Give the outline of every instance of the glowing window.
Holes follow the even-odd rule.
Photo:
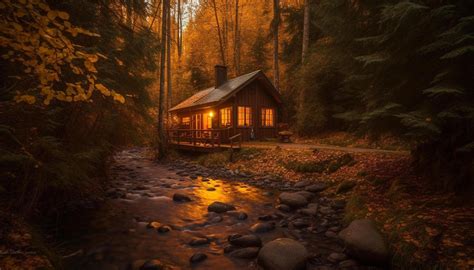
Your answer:
[[[241,126],[252,126],[251,107],[247,107],[239,106],[238,109],[238,125]]]
[[[181,124],[185,126],[190,126],[190,117],[182,117],[181,120]]]
[[[274,125],[274,109],[268,108],[262,108],[261,111],[261,125],[264,127],[273,127]]]
[[[232,117],[231,116],[232,112],[232,108],[231,107],[228,107],[220,109],[220,122],[221,126],[231,126],[232,122],[231,121]]]

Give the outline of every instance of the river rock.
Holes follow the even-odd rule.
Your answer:
[[[373,221],[366,219],[353,220],[348,227],[340,232],[339,236],[344,242],[351,255],[352,255],[356,258],[369,264],[382,265],[388,261],[389,253],[386,242],[384,240],[381,234],[376,227]]]
[[[316,216],[318,212],[318,204],[314,203],[309,203],[306,208],[300,209],[298,212],[303,215],[310,216]]]
[[[279,195],[279,199],[281,203],[289,206],[293,208],[298,208],[306,206],[308,203],[307,199],[302,195],[297,193],[284,192]]]
[[[235,207],[232,205],[221,202],[214,202],[208,206],[208,211],[210,212],[223,213],[228,211],[235,210]]]
[[[276,209],[280,210],[278,211],[286,212],[290,212],[291,210],[291,209],[288,205],[284,204],[278,204],[276,207]]]
[[[293,270],[306,269],[306,261],[308,256],[308,252],[304,246],[298,242],[292,239],[288,238],[279,238],[270,242],[269,242],[262,247],[258,255],[258,264],[266,270]]]
[[[193,254],[190,258],[189,260],[191,264],[192,262],[192,264],[200,262],[205,260],[206,258],[207,260],[207,255],[205,253],[201,253],[200,252]]]
[[[188,195],[181,193],[175,193],[173,196],[173,201],[180,202],[187,202],[191,201],[191,199]]]
[[[251,232],[258,233],[262,233],[270,231],[275,229],[275,223],[273,222],[266,222],[264,223],[257,223],[253,225],[250,229]]]
[[[247,259],[251,259],[256,258],[259,252],[259,247],[245,247],[247,248],[243,248],[232,251],[229,255],[235,258]]]
[[[262,242],[260,238],[260,237],[251,234],[247,235],[246,235],[235,234],[228,237],[228,240],[232,245],[240,247],[260,247],[262,246]]]
[[[299,181],[296,183],[294,185],[295,188],[302,188],[311,184],[311,182],[307,180],[302,180],[304,181]]]
[[[305,190],[310,192],[317,193],[322,191],[326,189],[327,189],[327,185],[324,183],[317,183],[305,187]]]
[[[208,244],[210,243],[210,240],[207,238],[199,238],[197,237],[190,240],[189,245],[194,246],[198,246]]]
[[[144,264],[140,266],[139,270],[164,270],[166,269],[166,265],[162,263],[162,262],[157,259],[151,259],[153,260],[149,260],[143,263]]]
[[[161,225],[162,224],[157,221],[151,221],[153,222],[149,222],[147,225],[147,228],[154,229],[158,229]]]
[[[330,261],[334,263],[338,263],[339,262],[347,259],[347,256],[345,254],[341,253],[338,253],[334,252],[332,253],[326,258]]]
[[[157,231],[160,233],[164,233],[168,232],[172,230],[170,226],[164,225],[162,225],[158,227]]]
[[[228,215],[233,217],[239,220],[244,220],[248,218],[248,215],[244,212],[238,211],[232,210],[234,211],[227,211],[226,214],[228,214]]]

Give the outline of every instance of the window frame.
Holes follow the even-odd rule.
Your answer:
[[[250,106],[237,106],[237,126],[241,128],[248,128],[252,127],[253,120],[252,113],[252,107]],[[241,115],[243,115],[243,124],[240,124],[241,120]],[[243,108],[243,114],[241,114],[241,108]],[[248,119],[248,123],[247,125],[247,121]]]
[[[183,116],[185,117],[181,117],[180,125],[181,124],[183,126],[190,127],[191,125],[191,117],[189,116]],[[183,121],[186,119],[187,119],[187,121]]]
[[[233,125],[232,113],[233,114],[232,106],[227,106],[229,107],[220,108],[219,111],[219,125],[222,127],[229,127]],[[226,118],[228,115],[228,124],[224,124],[223,121],[223,111],[225,112]]]
[[[274,128],[275,126],[275,108],[269,107],[262,107],[260,111],[260,123],[261,127],[266,128]],[[267,119],[268,116],[271,116],[271,119]],[[267,112],[272,112],[270,113]]]

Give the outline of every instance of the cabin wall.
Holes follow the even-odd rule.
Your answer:
[[[246,86],[236,94],[224,103],[214,107],[189,111],[177,111],[176,116],[180,119],[183,117],[191,117],[195,114],[204,114],[212,111],[214,114],[212,128],[229,128],[222,135],[222,141],[226,142],[228,137],[232,136],[239,133],[242,134],[242,140],[249,141],[251,137],[251,131],[253,126],[256,141],[268,138],[275,138],[278,132],[277,127],[281,110],[280,106],[271,95],[267,92],[262,84],[257,80]],[[252,108],[252,125],[248,127],[242,127],[238,126],[238,106],[246,106]],[[261,108],[270,108],[274,109],[274,127],[263,127],[261,121]],[[226,127],[221,125],[221,119],[220,110],[227,107],[231,107],[232,109],[231,126]],[[188,129],[194,129],[191,124]],[[179,128],[184,128],[183,126],[179,126]]]
[[[279,104],[272,98],[258,81],[254,81],[236,94],[233,98],[229,99],[226,103],[219,105],[215,112],[219,112],[221,108],[232,107],[232,126],[233,134],[241,133],[244,141],[250,140],[252,127],[254,130],[255,138],[259,140],[267,138],[273,138],[277,136],[277,124],[279,120],[278,117],[280,111]],[[252,126],[249,127],[239,127],[237,121],[237,106],[247,106],[252,108]],[[261,108],[274,108],[274,127],[263,127],[261,124]],[[218,121],[220,125],[220,117]]]

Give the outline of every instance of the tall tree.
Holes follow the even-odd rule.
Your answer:
[[[239,0],[235,0],[235,19],[234,40],[234,64],[236,75],[240,75],[240,43],[239,14]]]
[[[164,112],[165,100],[165,71],[166,51],[167,29],[167,15],[169,7],[169,0],[163,0],[162,8],[161,29],[161,44],[160,67],[160,75],[159,73],[160,81],[159,106],[158,107],[158,133],[159,137],[158,148],[158,156],[160,159],[165,157],[166,154],[165,141]]]
[[[220,50],[221,58],[221,63],[224,65],[226,65],[226,63],[224,47],[221,31],[220,26],[218,14],[215,0],[212,0],[213,8],[216,22],[219,41]]]
[[[181,0],[177,0],[177,41],[178,59],[178,63],[182,62],[181,61],[182,51],[182,13]]]
[[[172,101],[172,87],[171,66],[171,43],[172,39],[171,34],[172,33],[171,28],[171,9],[169,6],[167,14],[167,38],[166,42],[167,50],[167,61],[166,65],[167,75],[167,105],[166,103],[167,111],[166,109],[168,115],[168,111],[171,107]]]
[[[278,54],[279,50],[279,40],[278,33],[280,21],[280,19],[279,0],[273,0],[273,15],[274,15],[272,23],[273,37],[273,64],[274,82],[274,86],[275,86],[278,91],[279,89],[279,84],[280,80],[279,75],[279,58]]]
[[[302,63],[304,63],[307,54],[309,43],[309,38],[310,18],[310,0],[304,0],[304,15],[303,32],[302,51]]]

